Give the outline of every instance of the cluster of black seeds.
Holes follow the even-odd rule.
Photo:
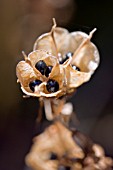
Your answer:
[[[45,77],[49,77],[50,72],[51,73],[53,66],[49,65],[48,67],[46,64],[43,60],[39,60],[35,65],[35,67],[41,74],[47,76]],[[46,87],[48,92],[52,93],[57,91],[59,90],[59,86],[58,82],[52,79],[49,79],[47,82],[47,83]],[[41,84],[43,82],[39,80],[35,80],[29,83],[30,90],[31,89],[34,93],[35,87],[36,86],[37,86]],[[66,52],[64,59],[63,57],[61,61],[58,62],[61,64],[62,64],[68,59],[73,56],[73,53],[72,52],[68,52],[67,54]],[[72,65],[72,68],[75,70],[80,71],[80,68],[74,65]]]
[[[67,52],[69,53],[66,53],[64,58],[60,61],[58,62],[61,64],[62,64],[68,59],[73,56],[73,53],[71,52]],[[74,65],[72,65],[72,68],[75,70],[80,71],[80,68]]]
[[[49,66],[51,65],[47,66],[46,63],[42,60],[38,61],[35,66],[35,67],[41,74],[46,76],[47,77],[48,77],[52,70],[53,66]],[[59,86],[58,82],[52,79],[49,79],[47,82],[47,83],[46,87],[48,92],[52,93],[58,91],[59,90]],[[30,90],[31,89],[34,93],[35,87],[36,86],[37,86],[41,84],[43,82],[39,80],[35,80],[29,83]]]

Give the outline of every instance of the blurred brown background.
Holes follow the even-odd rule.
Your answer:
[[[97,45],[100,52],[101,62],[98,69],[90,81],[79,88],[77,94],[70,100],[73,102],[75,111],[80,122],[80,124],[76,127],[87,134],[96,142],[102,145],[105,149],[106,155],[113,156],[113,83],[113,9],[113,1],[107,0],[109,1],[85,0],[33,0],[1,0],[0,3],[0,69],[1,76],[0,81],[0,170],[23,170],[25,167],[24,162],[24,158],[30,148],[33,136],[47,125],[48,121],[43,121],[42,125],[36,123],[35,119],[36,119],[38,111],[38,100],[33,98],[25,99],[22,98],[22,93],[19,86],[16,82],[15,66],[23,58],[21,52],[23,49],[27,54],[32,51],[33,44],[37,37],[41,34],[49,31],[52,25],[52,18],[55,16],[58,26],[69,28],[69,31],[79,30],[88,33],[96,26],[97,31],[92,39],[93,42]],[[72,122],[73,126],[76,126],[74,119]]]

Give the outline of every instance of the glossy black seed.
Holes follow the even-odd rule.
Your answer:
[[[42,75],[44,75],[47,67],[46,63],[42,60],[41,60],[37,62],[35,66],[37,70],[41,72]]]
[[[67,52],[69,53],[65,53],[67,54],[65,55],[67,59],[68,59],[68,58],[73,56],[73,53],[71,52]]]
[[[58,62],[61,64],[63,64],[65,61],[62,59],[62,60]]]
[[[29,85],[30,89],[34,92],[36,84],[38,86],[39,85],[43,82],[39,80],[35,80],[29,83]]]
[[[52,70],[53,66],[48,66],[45,71],[45,76],[48,77]]]
[[[74,70],[80,71],[80,68],[74,65],[72,66]]]
[[[50,160],[54,160],[58,159],[57,155],[55,153],[51,153]]]
[[[53,93],[51,92],[55,92],[59,90],[59,85],[57,81],[51,79],[49,80],[48,81],[46,85],[46,89],[47,87],[48,92]]]
[[[72,169],[68,166],[66,166],[60,165],[58,168],[58,170],[70,170]]]
[[[65,57],[58,63],[62,64],[68,59],[73,56],[73,53],[69,52],[67,53],[66,53]]]

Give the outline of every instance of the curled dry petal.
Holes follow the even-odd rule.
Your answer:
[[[58,170],[60,165],[63,165],[63,167],[69,167],[69,169],[76,170],[105,170],[112,169],[113,163],[113,162],[112,158],[108,157],[106,157],[104,151],[101,147],[100,145],[95,144],[86,136],[80,132],[75,129],[71,130],[67,129],[64,125],[57,121],[55,121],[54,124],[50,125],[43,133],[34,138],[34,143],[32,147],[30,152],[26,157],[26,164],[34,170],[49,170],[47,169],[54,170]],[[56,155],[55,159],[51,159],[52,154]]]
[[[99,62],[99,54],[97,49],[95,45],[88,40],[80,49],[78,52],[75,51],[72,62],[72,64],[78,66],[82,72],[86,72],[92,74],[98,66]]]
[[[81,159],[84,158],[84,153],[80,147],[76,144],[72,137],[72,132],[69,130],[59,122],[55,122],[55,123],[46,129],[42,134],[35,138],[34,143],[34,144],[32,147],[31,152],[27,155],[26,160],[27,165],[34,169],[35,170],[39,170],[37,169],[44,170],[49,170],[47,169],[54,170],[58,170],[59,160],[62,159],[64,155],[65,156],[68,158],[73,158],[73,157]],[[57,155],[58,159],[56,160],[50,160],[51,153],[55,153]]]
[[[60,44],[62,46],[63,44],[62,43],[66,40],[64,39],[68,32],[66,29],[62,28],[54,28],[51,32],[47,33],[44,34],[39,37],[36,41],[34,45],[34,46],[33,50],[42,49],[47,51],[51,53],[53,53],[51,54],[57,56],[57,52],[60,52],[58,47],[59,47]]]
[[[25,61],[20,61],[17,65],[16,69],[16,73],[19,81],[21,84],[21,85],[24,89],[25,90],[28,92],[32,92],[31,91],[29,87],[29,83],[37,78],[37,75],[35,73],[33,69],[30,65],[30,64]],[[40,75],[38,78],[40,79]]]
[[[90,78],[91,75],[89,74],[91,73],[81,72],[73,69],[72,66],[68,65],[70,66],[67,66],[66,70],[67,72],[65,73],[69,75],[67,76],[71,77],[69,79],[68,86],[69,90],[71,88],[76,88],[85,82],[87,82]]]

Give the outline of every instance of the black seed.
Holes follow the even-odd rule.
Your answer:
[[[65,57],[58,63],[62,64],[68,59],[73,56],[73,53],[69,52],[67,53],[66,53]]]
[[[46,68],[45,75],[47,78],[49,75],[49,73],[51,73],[53,66],[49,66]]]
[[[48,81],[46,87],[48,91],[48,92],[53,93],[51,92],[55,92],[59,90],[59,85],[57,81],[51,79],[49,80]]]
[[[41,84],[43,82],[39,80],[35,80],[29,83],[29,85],[30,89],[34,92],[35,87],[37,84],[37,86]]]
[[[58,170],[70,170],[72,169],[68,166],[66,166],[60,165],[58,168]]]
[[[65,61],[62,59],[62,60],[58,62],[61,64],[63,64]]]
[[[74,65],[71,67],[75,70],[80,71],[80,68]]]
[[[47,67],[46,63],[42,60],[41,60],[37,62],[35,66],[37,70],[41,72],[42,75],[46,74],[45,73],[45,71]]]
[[[58,159],[57,155],[55,153],[51,153],[50,160],[54,160]]]
[[[68,59],[68,58],[73,56],[73,53],[71,52],[67,52],[69,53],[65,53],[67,54],[65,55],[67,59]]]

